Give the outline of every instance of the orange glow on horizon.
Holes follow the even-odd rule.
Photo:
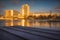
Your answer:
[[[17,20],[21,18],[22,18],[22,19],[27,17],[31,15],[32,16],[36,16],[36,17],[40,16],[44,16],[48,17],[49,14],[50,16],[50,12],[37,12],[31,13],[30,10],[30,6],[27,4],[23,4],[25,5],[22,5],[20,12],[20,14],[18,11],[14,10],[5,10],[5,14],[4,19],[5,19],[8,20],[13,20],[11,19],[16,20]],[[51,13],[51,16],[55,15],[60,16],[60,14],[57,14]],[[4,17],[0,18],[1,19],[3,19],[3,18]]]

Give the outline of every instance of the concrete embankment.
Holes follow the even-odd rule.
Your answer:
[[[47,29],[35,28],[23,27],[19,26],[21,27],[0,27],[0,40],[60,40],[60,30],[55,30]]]

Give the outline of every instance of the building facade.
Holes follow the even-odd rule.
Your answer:
[[[22,17],[26,17],[30,15],[30,6],[27,4],[23,4],[25,5],[22,5],[21,9],[21,13]]]
[[[13,10],[5,10],[5,16],[6,18],[10,18],[13,17]]]
[[[18,16],[19,12],[15,10],[5,10],[5,19],[18,19]]]

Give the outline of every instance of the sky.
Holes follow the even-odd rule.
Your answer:
[[[22,5],[27,4],[30,6],[30,11],[33,12],[42,12],[42,11],[46,12],[54,9],[55,7],[60,6],[60,0],[0,0],[0,10],[8,10],[12,9],[15,10],[20,11]]]

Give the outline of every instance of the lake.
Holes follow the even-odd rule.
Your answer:
[[[38,20],[29,20],[21,19],[19,20],[0,20],[0,26],[8,26],[6,27],[13,26],[21,26],[28,27],[41,28],[54,29],[58,29],[59,31],[60,27],[60,22],[50,22]]]

